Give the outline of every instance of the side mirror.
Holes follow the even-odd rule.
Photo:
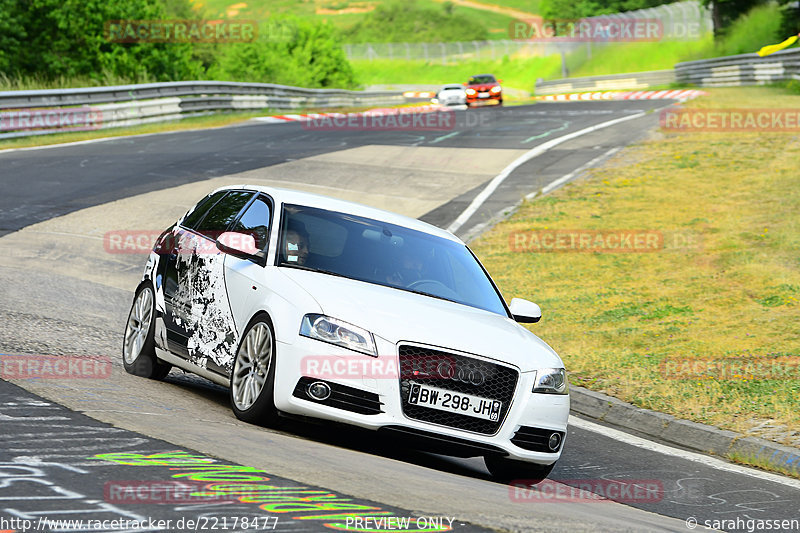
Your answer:
[[[500,84],[504,83],[503,82],[503,80],[501,79],[497,79],[497,83]]]
[[[235,256],[249,258],[257,256],[260,252],[256,245],[255,238],[249,234],[234,232],[223,232],[217,240],[217,244],[220,250],[224,252]]]
[[[540,320],[542,315],[540,307],[535,303],[519,298],[513,298],[510,303],[509,307],[515,321],[522,323],[535,323]]]

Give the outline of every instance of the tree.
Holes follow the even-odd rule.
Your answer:
[[[199,64],[191,58],[192,48],[190,43],[118,43],[109,41],[105,34],[105,23],[114,20],[143,20],[164,19],[167,15],[160,0],[0,0],[11,8],[0,11],[0,33],[4,24],[12,23],[15,34],[0,36],[12,46],[0,46],[0,68],[3,72],[31,75],[46,78],[84,76],[101,80],[110,76],[135,80],[161,80],[182,79],[198,76]],[[13,44],[21,37],[25,39],[22,44]]]
[[[260,26],[258,39],[249,43],[236,43],[227,45],[217,58],[217,63],[211,66],[208,73],[210,78],[221,80],[266,82],[316,88],[328,87],[349,88],[356,86],[354,74],[341,46],[339,35],[333,27],[327,23],[309,22],[295,17],[271,18]]]
[[[451,3],[445,3],[442,9],[418,5],[414,0],[394,1],[382,3],[358,22],[343,33],[348,42],[436,42],[484,40],[488,37],[488,31],[483,24],[456,12]]]
[[[730,26],[734,21],[757,5],[765,3],[764,0],[703,0],[703,5],[711,9],[714,33],[715,37],[723,35],[726,28]]]

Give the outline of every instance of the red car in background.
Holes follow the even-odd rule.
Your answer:
[[[502,94],[502,89],[500,85],[502,80],[497,80],[491,73],[472,76],[466,84],[466,91],[467,105],[470,106],[479,103],[494,101],[501,106],[503,101]]]

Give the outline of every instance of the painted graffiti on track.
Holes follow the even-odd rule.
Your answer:
[[[255,531],[339,530],[356,531],[397,530],[399,525],[410,531],[486,531],[481,528],[461,522],[455,516],[430,516],[349,496],[323,488],[275,476],[261,469],[223,461],[125,430],[112,427],[31,394],[8,382],[0,381],[0,419],[4,431],[0,437],[0,531],[198,531],[202,530]]]

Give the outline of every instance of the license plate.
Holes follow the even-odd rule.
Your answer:
[[[479,97],[482,98],[487,98],[489,97],[489,93],[487,92],[481,92],[480,94],[479,92]]]
[[[480,397],[415,383],[411,383],[408,401],[411,404],[493,421],[497,421],[502,407],[501,401]]]

